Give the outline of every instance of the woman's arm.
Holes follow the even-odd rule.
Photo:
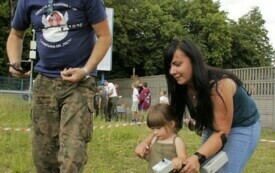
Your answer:
[[[233,97],[236,91],[236,84],[233,80],[229,79],[224,79],[218,82],[218,90],[221,96],[221,98],[218,94],[215,89],[216,88],[213,89],[211,98],[213,103],[214,114],[214,118],[213,125],[217,132],[214,132],[205,143],[198,151],[198,152],[202,153],[207,157],[209,157],[219,151],[222,146],[221,134],[225,134],[227,136],[230,132],[233,119],[234,108],[233,107]]]
[[[212,92],[211,99],[213,103],[214,114],[214,118],[213,125],[214,127],[217,131],[212,134],[207,140],[207,141],[196,151],[202,154],[207,158],[215,154],[222,148],[223,144],[221,137],[224,133],[226,136],[230,133],[232,123],[234,110],[233,105],[233,97],[236,91],[236,83],[231,79],[226,78],[228,79],[223,79],[218,82],[218,93],[216,90],[215,86],[213,87]],[[197,155],[193,155],[187,159],[186,164],[184,171],[190,172],[188,171],[193,170],[199,171],[200,165]]]

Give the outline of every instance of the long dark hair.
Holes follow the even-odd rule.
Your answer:
[[[164,53],[164,69],[167,82],[168,90],[168,95],[170,103],[172,107],[181,121],[177,122],[177,128],[182,128],[183,121],[182,121],[185,108],[190,101],[187,94],[187,86],[183,85],[179,85],[175,79],[169,73],[171,65],[172,60],[175,52],[178,49],[184,52],[190,59],[192,66],[193,70],[193,74],[192,78],[197,95],[198,103],[196,107],[196,113],[194,114],[190,113],[192,118],[196,121],[195,129],[199,134],[203,129],[205,127],[215,130],[213,126],[213,117],[214,119],[213,110],[213,104],[211,100],[211,89],[215,86],[218,95],[222,98],[218,91],[217,86],[217,82],[223,78],[230,78],[234,80],[238,85],[243,83],[232,73],[228,71],[221,69],[211,67],[205,64],[203,56],[201,52],[191,41],[187,40],[179,41],[180,40],[175,40],[168,46]]]

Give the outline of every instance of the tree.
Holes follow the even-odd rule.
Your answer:
[[[170,14],[165,14],[158,4],[148,0],[137,0],[139,1],[131,0],[125,1],[115,0],[105,1],[106,7],[111,7],[115,9],[114,35],[113,44],[113,69],[112,73],[117,70],[121,73],[130,75],[134,66],[138,75],[145,75],[162,74],[162,54],[164,46],[175,36],[182,35],[183,29],[179,22],[175,21]],[[123,63],[124,71],[123,73],[121,67]]]
[[[264,26],[265,22],[262,17],[262,16],[258,7],[255,7],[249,12],[238,20],[238,22],[231,21],[231,25],[232,41],[232,48],[231,57],[226,63],[226,68],[237,68],[267,66],[271,66],[271,59],[274,52],[272,47],[269,42],[269,38],[267,36],[267,31]]]
[[[230,50],[231,44],[231,35],[228,23],[226,21],[226,17],[225,13],[220,12],[219,9],[220,5],[217,3],[215,3],[211,0],[192,0],[194,1],[189,1],[186,5],[187,14],[186,17],[181,19],[182,25],[187,26],[191,39],[195,41],[202,50],[208,64],[218,67],[224,67],[224,61],[230,54],[231,48]]]
[[[255,25],[239,24],[234,25],[227,17],[226,13],[218,10],[220,6],[219,2],[214,3],[212,0],[192,0],[188,1],[176,0],[131,0],[127,1],[119,0],[106,0],[106,5],[115,9],[115,16],[114,31],[113,70],[108,75],[117,77],[130,76],[132,72],[132,68],[136,67],[136,73],[141,76],[162,74],[163,67],[162,60],[162,56],[163,50],[172,39],[176,39],[189,38],[198,44],[206,58],[206,62],[210,65],[225,68],[234,68],[251,66],[251,62],[258,62],[259,57],[269,57],[271,51],[269,43],[264,40],[255,44],[261,47],[257,52],[251,52],[254,56],[248,56],[254,60],[243,60],[245,65],[234,60],[234,57],[241,57],[243,48],[238,46],[239,43],[237,34],[244,33],[247,37],[249,43],[249,32],[242,30],[244,27],[256,34],[261,33],[263,38],[267,38],[267,33],[263,31],[259,32],[255,29]],[[267,62],[260,65],[271,65],[267,58],[259,58]],[[257,19],[262,20],[262,17],[255,15],[253,20]],[[124,68],[121,67],[123,63]]]
[[[130,77],[134,67],[137,75],[142,76],[163,74],[163,49],[174,39],[179,39],[188,38],[195,42],[201,49],[205,57],[206,62],[210,65],[225,68],[231,68],[250,67],[271,65],[271,55],[275,54],[267,36],[267,31],[264,27],[264,21],[258,8],[254,8],[237,22],[228,20],[226,12],[219,11],[220,4],[211,0],[110,0],[104,0],[106,7],[114,8],[113,54],[112,52],[113,62],[112,72],[107,72],[108,78],[119,78]],[[5,46],[10,26],[10,18],[9,14],[13,15],[14,5],[17,0],[3,0],[0,4],[0,24],[1,28],[0,43],[0,65],[1,70],[0,75],[7,74],[6,62],[7,62]],[[32,37],[31,30],[28,30],[25,37],[22,59],[28,59],[29,42]],[[7,9],[10,3],[10,13]]]
[[[0,40],[0,76],[8,74],[7,73],[7,69],[6,47],[6,41],[9,31],[10,22],[9,13],[10,15],[9,8],[9,4],[7,0],[0,2],[0,33],[1,31]]]
[[[0,2],[0,32],[2,33],[0,36],[0,76],[3,76],[8,74],[8,69],[7,64],[8,60],[6,52],[6,43],[10,29],[11,23],[16,5],[17,1],[18,0],[5,0]],[[29,44],[32,37],[31,29],[30,29],[26,31],[25,38],[23,46],[23,50],[22,59],[28,59],[29,53]],[[24,66],[27,70],[29,67],[29,63],[21,65]]]

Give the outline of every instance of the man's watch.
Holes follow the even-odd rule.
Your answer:
[[[201,166],[206,160],[206,156],[198,152],[195,152],[194,155],[196,155],[198,158],[198,160]]]

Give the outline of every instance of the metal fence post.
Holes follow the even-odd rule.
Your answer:
[[[272,86],[273,90],[273,103],[272,118],[272,131],[275,131],[275,67],[273,67],[272,70],[273,74],[272,72],[272,78],[273,84],[272,82],[273,88]]]

